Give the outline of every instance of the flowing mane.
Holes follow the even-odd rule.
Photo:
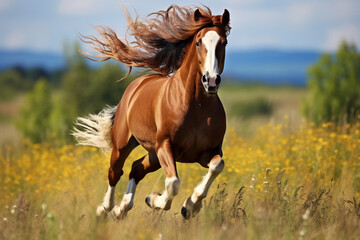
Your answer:
[[[136,16],[135,20],[132,20],[128,11],[124,8],[128,24],[128,35],[133,38],[130,42],[128,38],[120,40],[117,35],[112,29],[102,26],[94,27],[100,35],[101,39],[95,36],[83,36],[82,41],[92,44],[92,47],[99,53],[96,55],[85,53],[89,59],[97,61],[105,61],[112,58],[121,62],[130,68],[128,75],[131,71],[132,67],[140,67],[149,68],[166,76],[176,71],[182,64],[185,48],[199,30],[205,27],[212,26],[219,26],[228,35],[230,29],[230,25],[222,25],[220,16],[212,16],[211,10],[207,7],[182,7],[175,5],[171,5],[168,9],[149,14],[146,18],[142,19]]]

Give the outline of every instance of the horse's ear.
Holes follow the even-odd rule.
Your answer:
[[[228,10],[226,9],[225,9],[223,14],[221,18],[221,23],[226,26],[227,25],[229,24],[230,19],[230,15]]]
[[[197,21],[202,17],[202,16],[199,9],[196,9],[194,13],[194,20]]]

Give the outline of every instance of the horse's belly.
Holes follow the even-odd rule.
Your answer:
[[[209,160],[215,155],[220,153],[221,149],[221,144],[223,139],[223,135],[219,134],[210,136],[206,134],[205,135],[193,134],[188,134],[188,136],[183,138],[181,141],[174,143],[174,152],[176,155],[176,162],[188,163],[199,162],[203,155],[209,155]]]

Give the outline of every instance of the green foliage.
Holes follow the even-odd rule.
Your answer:
[[[54,71],[52,72],[48,72],[41,68],[36,67],[34,68],[28,69],[21,67],[13,67],[0,72],[0,100],[9,100],[13,98],[18,95],[28,91],[32,89],[37,81],[42,78],[46,79],[53,86],[58,85],[63,74],[63,70]]]
[[[57,92],[59,93],[54,94],[52,99],[53,103],[53,107],[50,116],[49,122],[49,126],[48,126],[51,130],[52,134],[52,138],[51,140],[61,144],[69,142],[72,139],[69,133],[69,129],[70,129],[75,119],[70,117],[72,116],[71,110],[71,106],[73,106],[64,101],[63,100],[62,92]]]
[[[17,69],[9,69],[5,71],[3,71],[0,75],[0,100],[7,100],[13,97],[16,93],[25,89],[29,87],[29,83],[28,81],[24,81],[21,72]]]
[[[50,88],[48,82],[44,79],[40,79],[35,85],[33,90],[28,94],[26,98],[26,102],[20,113],[20,117],[17,124],[20,130],[23,132],[24,136],[37,143],[49,138],[49,118],[52,107],[51,98]]]
[[[106,105],[115,105],[118,103],[130,80],[129,78],[125,79],[120,82],[116,82],[126,74],[120,65],[110,63],[104,64],[100,69],[91,69],[86,63],[83,58],[77,57],[77,60],[70,63],[68,72],[64,75],[62,85],[63,100],[68,103],[72,103],[70,107],[72,113],[79,115],[90,113],[99,112]]]
[[[349,122],[355,119],[360,110],[360,56],[355,45],[343,42],[340,46],[335,56],[328,54],[324,54],[318,62],[308,69],[308,86],[310,90],[310,95],[308,100],[303,103],[303,113],[316,123],[327,121],[341,122],[345,121]]]

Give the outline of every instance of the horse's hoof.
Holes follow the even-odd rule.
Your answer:
[[[150,195],[148,195],[145,199],[146,204],[151,208],[150,201]]]
[[[127,211],[123,211],[125,210],[123,209],[118,205],[116,205],[111,212],[111,215],[114,221],[118,221],[124,219],[127,215]]]
[[[154,205],[154,200],[155,202],[156,198],[161,196],[161,194],[157,193],[153,193],[149,195],[145,198],[145,200],[146,204],[151,208],[155,209],[159,209],[160,208]],[[160,209],[166,210],[168,209],[164,209],[162,208]]]
[[[186,219],[187,219],[191,216],[190,215],[186,208],[184,207],[182,207],[181,212],[182,216]]]
[[[105,208],[101,205],[97,207],[96,211],[96,215],[97,217],[101,217],[106,216],[107,212]]]

